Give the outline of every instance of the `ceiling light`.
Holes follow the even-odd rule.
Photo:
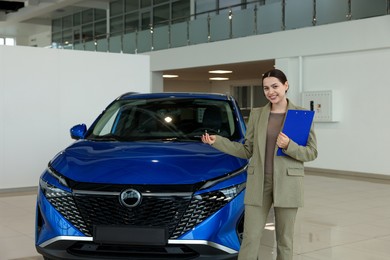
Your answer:
[[[232,73],[232,71],[226,70],[211,70],[213,71],[209,71],[209,73],[220,74],[225,74]]]
[[[213,78],[209,78],[209,80],[217,80],[221,81],[225,80],[229,80],[229,78],[223,77],[211,77]]]
[[[169,116],[168,116],[164,118],[165,122],[170,123],[173,121],[173,118]]]
[[[162,78],[176,78],[179,76],[177,75],[172,75],[166,74],[162,76],[164,77]]]

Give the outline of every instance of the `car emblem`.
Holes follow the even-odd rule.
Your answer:
[[[124,190],[120,195],[120,202],[123,206],[131,208],[138,206],[141,202],[142,198],[141,193],[134,189],[126,189],[128,190]]]

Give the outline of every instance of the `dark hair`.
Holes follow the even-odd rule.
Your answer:
[[[280,70],[276,69],[272,69],[263,74],[262,78],[262,82],[265,78],[270,77],[274,77],[278,79],[282,84],[285,84],[287,80],[287,78],[285,74]]]

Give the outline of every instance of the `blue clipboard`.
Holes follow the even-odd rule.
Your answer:
[[[314,116],[315,111],[305,110],[288,110],[286,116],[282,132],[286,134],[289,138],[298,144],[302,146],[306,146],[310,132],[310,131]],[[277,155],[280,156],[285,156],[281,148],[278,148]]]

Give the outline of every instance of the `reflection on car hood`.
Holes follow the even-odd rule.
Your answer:
[[[96,142],[83,140],[76,142],[55,157],[51,163],[54,169],[63,175],[75,181],[82,182],[121,184],[190,184],[215,178],[243,167],[247,161],[220,152],[209,145],[198,142],[107,142]]]

